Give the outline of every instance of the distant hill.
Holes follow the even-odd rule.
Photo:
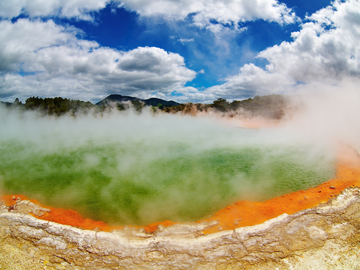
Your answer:
[[[161,99],[157,98],[143,99],[138,98],[129,96],[124,96],[116,94],[112,94],[107,97],[96,104],[97,105],[106,105],[112,102],[119,103],[128,101],[133,102],[142,102],[146,105],[150,106],[169,107],[177,106],[181,104],[174,101],[168,101]]]

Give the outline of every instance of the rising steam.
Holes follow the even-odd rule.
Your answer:
[[[339,143],[359,148],[360,124],[360,96],[353,85],[341,90],[330,88],[317,95],[296,96],[294,102],[298,109],[291,120],[285,121],[279,128],[247,129],[240,127],[241,120],[229,122],[222,118],[203,116],[195,117],[155,113],[146,110],[140,114],[131,110],[124,112],[111,112],[101,116],[92,114],[60,117],[41,116],[35,112],[23,112],[0,107],[0,178],[2,193],[21,193],[49,205],[74,209],[88,217],[116,224],[133,224],[142,225],[167,219],[175,221],[194,221],[205,217],[238,200],[263,200],[292,191],[315,186],[334,176],[337,148]]]

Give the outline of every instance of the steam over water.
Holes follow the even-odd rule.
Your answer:
[[[35,113],[11,111],[0,107],[0,174],[1,192],[11,194],[20,193],[48,205],[77,210],[86,217],[114,224],[143,225],[167,219],[174,221],[193,221],[207,217],[216,211],[238,200],[263,200],[293,191],[315,186],[334,176],[334,153],[324,145],[306,136],[301,136],[289,128],[246,129],[210,117],[193,117],[145,112],[140,115],[130,111],[124,113],[116,112],[100,117],[86,116],[53,118],[49,117],[41,117]]]

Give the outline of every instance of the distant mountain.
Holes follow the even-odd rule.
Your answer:
[[[135,97],[118,95],[116,94],[112,94],[107,97],[96,104],[97,105],[106,105],[111,102],[120,102],[118,103],[129,101],[135,101],[142,102],[149,106],[157,106],[161,104],[160,106],[165,107],[171,107],[176,106],[181,104],[174,101],[167,101],[162,99],[156,98],[144,99],[140,99]]]

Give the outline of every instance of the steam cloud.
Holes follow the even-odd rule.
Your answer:
[[[337,149],[339,142],[359,149],[359,136],[360,96],[356,84],[347,83],[339,87],[324,87],[319,92],[316,87],[298,87],[304,95],[294,96],[294,102],[299,110],[277,128],[249,129],[240,128],[241,119],[228,121],[223,118],[204,116],[193,117],[167,114],[154,114],[148,110],[140,114],[133,111],[108,113],[102,116],[80,115],[76,117],[66,116],[57,118],[40,116],[35,112],[23,112],[0,107],[0,178],[2,193],[21,193],[51,205],[77,210],[86,216],[116,224],[135,224],[142,225],[166,219],[177,221],[194,221],[207,216],[235,201],[244,199],[263,200],[294,190],[317,185],[334,176]]]

